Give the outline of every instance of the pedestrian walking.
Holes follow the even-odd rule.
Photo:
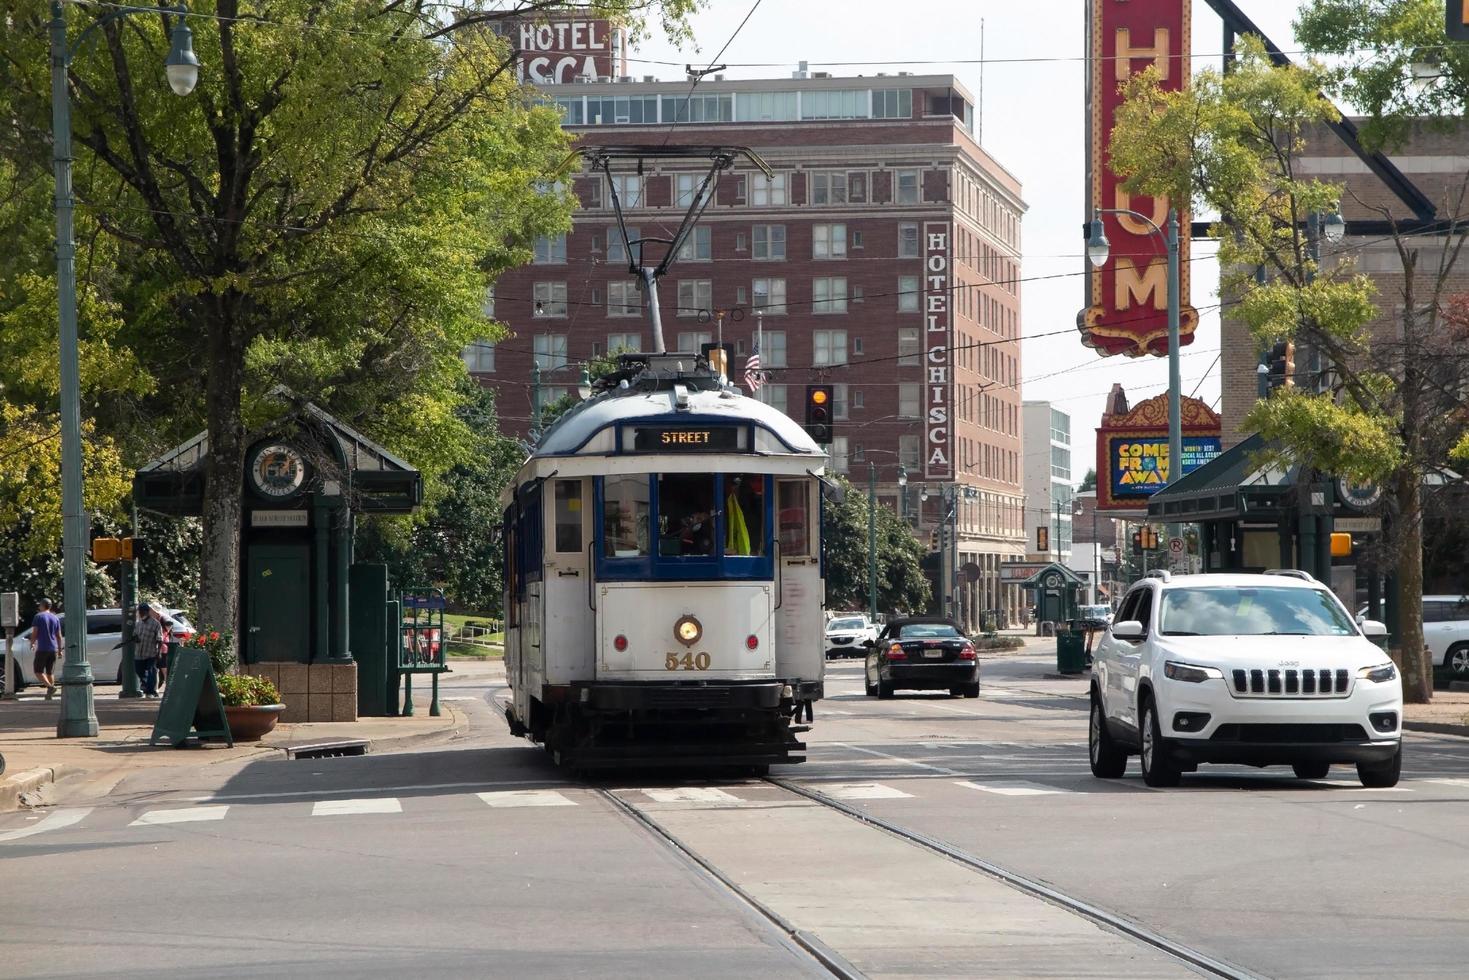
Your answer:
[[[38,602],[38,611],[32,621],[31,632],[34,653],[33,670],[38,681],[47,688],[46,699],[50,700],[54,696],[56,685],[53,674],[58,655],[64,641],[61,620],[51,609],[51,601],[42,597]]]
[[[174,632],[176,626],[175,622],[162,607],[153,607],[152,615],[160,622],[160,652],[158,660],[159,689],[166,688],[168,677],[174,662],[175,655]]]
[[[134,658],[136,670],[145,698],[157,698],[157,666],[160,655],[163,651],[161,621],[154,616],[149,603],[141,603],[137,608],[137,621],[134,627]]]

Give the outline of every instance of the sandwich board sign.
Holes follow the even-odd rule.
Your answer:
[[[178,651],[175,665],[170,674],[149,744],[156,745],[162,740],[176,747],[182,746],[191,735],[201,738],[224,738],[232,748],[234,743],[225,714],[211,664],[206,651],[201,649],[183,649]]]

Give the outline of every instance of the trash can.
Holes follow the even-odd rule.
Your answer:
[[[1082,674],[1085,669],[1086,661],[1084,635],[1079,631],[1062,629],[1057,632],[1057,672],[1064,675]]]

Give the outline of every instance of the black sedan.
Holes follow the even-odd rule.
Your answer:
[[[942,617],[913,617],[889,621],[866,656],[866,695],[890,699],[896,689],[948,690],[953,696],[979,697],[979,669],[975,648],[955,621]]]

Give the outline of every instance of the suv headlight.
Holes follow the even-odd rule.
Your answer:
[[[1357,676],[1375,683],[1388,683],[1397,677],[1395,665],[1391,662],[1377,666],[1367,667],[1359,669]]]
[[[1164,675],[1169,679],[1193,683],[1201,683],[1209,679],[1222,679],[1222,672],[1215,668],[1190,665],[1171,661],[1167,661],[1164,665]]]

